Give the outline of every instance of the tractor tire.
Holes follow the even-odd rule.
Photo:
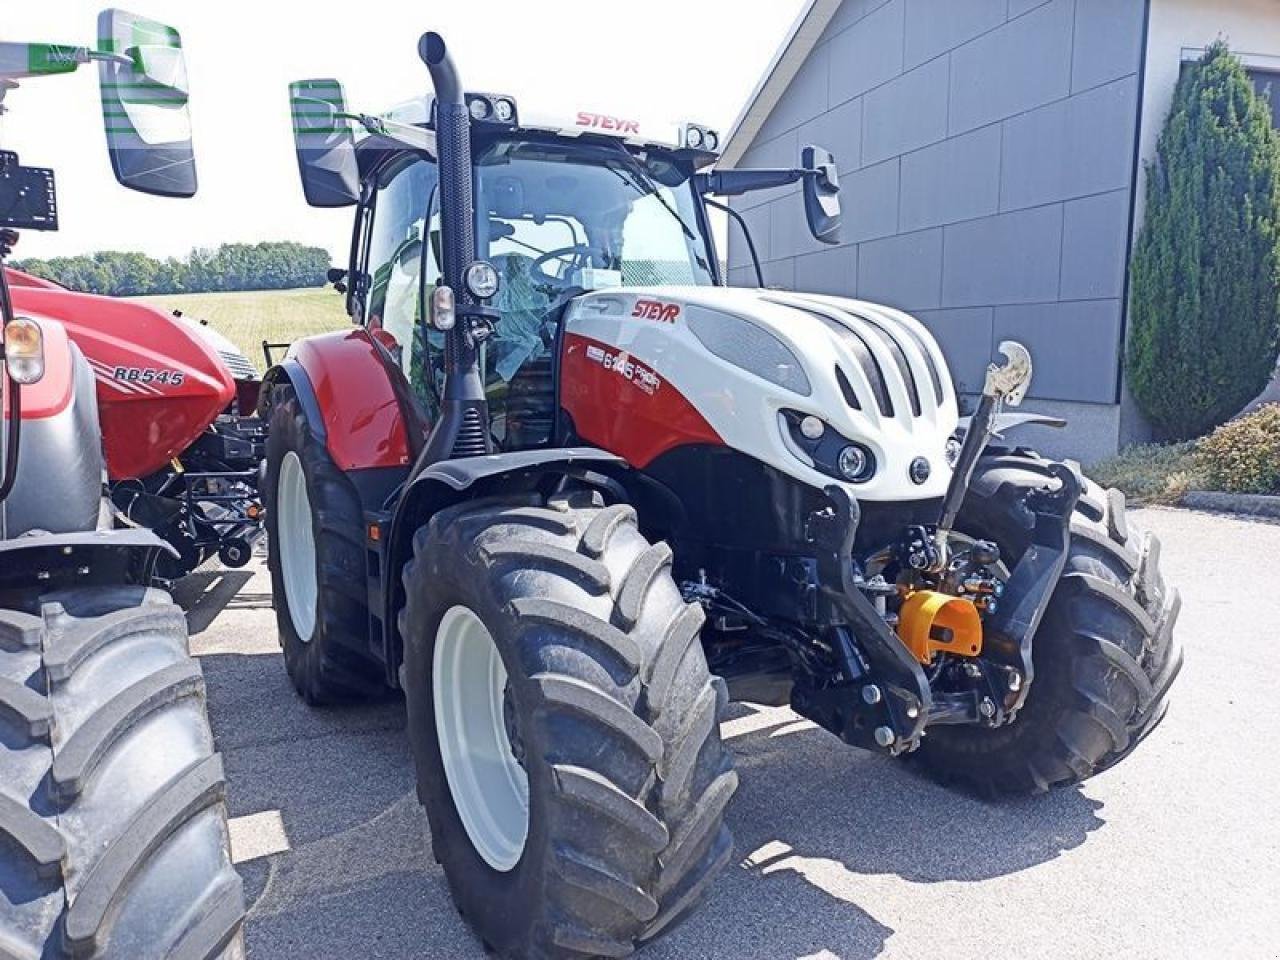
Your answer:
[[[1012,723],[995,729],[953,726],[932,728],[914,756],[934,777],[990,797],[1040,793],[1059,785],[1075,784],[1110,767],[1128,755],[1159,723],[1168,708],[1167,694],[1182,665],[1182,650],[1172,633],[1181,607],[1178,591],[1166,588],[1159,567],[1159,541],[1153,534],[1142,534],[1126,519],[1124,494],[1086,481],[1073,517],[1067,562],[1033,640],[1034,677],[1022,709]],[[981,460],[957,525],[966,534],[999,542],[1005,563],[1012,567],[1028,546],[1028,531],[1016,508],[1022,491],[1050,484],[1049,461],[1027,452],[995,454]]]
[[[403,572],[407,603],[400,620],[405,643],[404,682],[420,800],[427,809],[435,856],[443,866],[456,906],[488,949],[505,958],[625,957],[690,913],[732,854],[732,839],[722,817],[738,781],[719,736],[718,718],[726,697],[709,675],[699,637],[703,611],[684,602],[670,574],[671,552],[665,544],[651,545],[640,535],[631,506],[603,506],[599,497],[585,492],[544,500],[538,497],[481,501],[443,510],[414,535],[414,557]],[[460,729],[476,743],[486,715],[502,764],[463,763],[455,742]],[[487,648],[489,673],[461,669],[469,654]],[[510,792],[489,772],[494,766],[506,769]]]
[[[241,883],[230,858],[225,800],[226,783],[220,756],[214,753],[200,665],[188,655],[185,616],[162,591],[137,587],[94,587],[45,596],[39,614],[0,610],[0,956],[8,960],[50,960],[67,957],[119,960],[243,958],[241,926],[245,908]]]
[[[266,524],[269,545],[268,562],[279,635],[288,674],[299,694],[312,705],[379,699],[389,693],[383,666],[370,647],[362,506],[355,488],[331,458],[324,443],[314,435],[291,387],[278,387],[271,411],[266,448]]]

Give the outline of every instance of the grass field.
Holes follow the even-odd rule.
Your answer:
[[[135,298],[166,309],[178,309],[192,318],[204,320],[238,346],[241,352],[261,370],[265,369],[261,341],[284,343],[307,335],[346,328],[349,324],[342,295],[328,287],[285,290],[159,295]]]

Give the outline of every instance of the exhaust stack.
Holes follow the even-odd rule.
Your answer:
[[[459,319],[456,325],[445,333],[445,384],[441,401],[441,417],[431,433],[418,465],[419,469],[435,462],[456,457],[483,455],[492,452],[487,404],[479,364],[478,344],[468,315],[477,305],[467,289],[463,274],[475,258],[475,219],[470,138],[471,121],[460,78],[442,35],[429,31],[420,38],[418,52],[430,74],[435,94],[435,123],[438,157],[440,209],[443,239],[443,282],[453,290]]]

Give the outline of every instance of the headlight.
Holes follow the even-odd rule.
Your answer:
[[[866,451],[861,447],[855,444],[851,444],[844,447],[838,455],[837,466],[840,473],[845,479],[853,482],[862,478],[866,471],[869,461]]]
[[[489,103],[485,98],[477,97],[470,101],[469,107],[472,118],[478,121],[484,121],[489,115],[490,108]]]
[[[705,150],[715,152],[719,145],[718,135],[713,131],[707,131],[704,140]]]
[[[931,474],[931,466],[928,460],[924,457],[916,457],[910,464],[908,470],[909,476],[913,483],[920,485],[925,483],[929,478]]]
[[[9,375],[16,383],[27,385],[37,383],[44,376],[45,366],[42,329],[30,317],[18,316],[5,326],[3,335],[5,360]]]
[[[495,268],[489,263],[485,261],[476,261],[468,266],[464,275],[464,280],[469,292],[478,299],[485,300],[491,298],[497,293],[499,286],[499,277]]]
[[[686,311],[689,329],[708,351],[723,360],[762,379],[802,396],[808,396],[813,392],[801,362],[787,345],[772,333],[739,317],[703,308],[692,308]]]
[[[701,148],[703,141],[703,132],[697,127],[690,126],[687,130],[686,135],[686,144],[689,148],[696,149]]]
[[[455,297],[452,288],[441,284],[433,290],[431,300],[430,321],[437,330],[446,331],[453,329],[456,324],[456,312]]]
[[[864,483],[874,476],[877,466],[875,455],[868,447],[843,436],[835,429],[825,424],[816,416],[785,408],[779,412],[780,427],[783,431],[785,446],[805,464],[835,479],[853,483]],[[821,429],[813,430],[814,423]]]
[[[500,122],[505,124],[513,121],[515,114],[515,107],[511,100],[500,98],[494,102],[494,108],[495,118]]]

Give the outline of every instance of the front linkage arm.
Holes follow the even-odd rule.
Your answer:
[[[798,712],[853,745],[897,754],[913,750],[919,745],[932,705],[929,682],[920,666],[863,591],[867,585],[861,580],[851,553],[860,518],[860,506],[841,486],[831,485],[823,490],[832,506],[810,515],[808,537],[818,549],[818,578],[824,595],[844,623],[831,629],[833,651],[841,673],[830,683],[812,688],[800,685],[794,689],[792,706]]]
[[[997,708],[988,721],[992,726],[1011,721],[1024,703],[1033,678],[1032,641],[1065,566],[1070,542],[1070,521],[1083,488],[1083,477],[1073,463],[1053,463],[1048,468],[1057,485],[1029,491],[1008,485],[997,493],[999,497],[1019,498],[1030,529],[1030,542],[1006,583],[1000,607],[984,625],[983,658],[980,662],[990,698]],[[1002,670],[989,664],[993,661],[1006,669]],[[1011,502],[1010,509],[1017,510],[1018,506]]]

